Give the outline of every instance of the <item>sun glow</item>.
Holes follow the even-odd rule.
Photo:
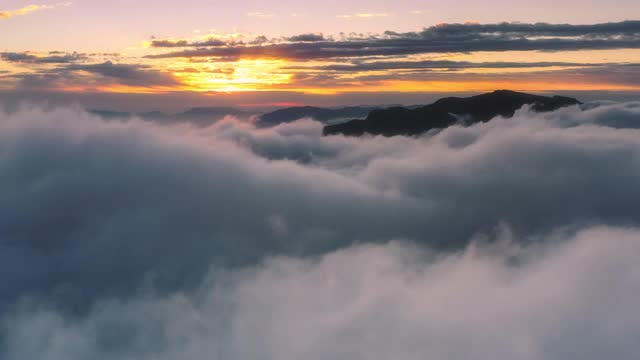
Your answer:
[[[287,84],[292,81],[293,74],[282,70],[283,65],[287,63],[283,60],[245,59],[231,63],[219,62],[189,63],[175,63],[170,66],[173,70],[174,76],[180,80],[189,90],[201,92],[212,91],[232,92],[239,91],[253,91],[268,90],[277,85]]]

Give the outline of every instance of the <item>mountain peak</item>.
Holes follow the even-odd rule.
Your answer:
[[[366,134],[390,136],[399,135],[418,135],[432,129],[445,128],[456,123],[459,115],[466,115],[471,123],[486,122],[497,116],[512,117],[516,111],[525,105],[530,105],[533,110],[539,112],[553,111],[562,107],[580,104],[576,99],[557,95],[552,97],[531,94],[504,89],[464,98],[458,97],[448,97],[440,99],[431,104],[412,109],[401,107],[390,108],[373,111],[363,120],[354,120],[344,123],[326,126],[323,131],[324,135],[342,134],[352,136],[359,136]]]

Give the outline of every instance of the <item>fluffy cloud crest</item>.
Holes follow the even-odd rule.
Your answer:
[[[164,297],[145,293],[130,301],[113,300],[98,304],[85,316],[68,318],[49,309],[24,307],[12,314],[4,324],[10,333],[5,340],[4,359],[15,360],[29,357],[56,360],[75,358],[109,359],[116,358],[132,359],[149,358],[164,360],[199,359],[211,356],[221,359],[336,359],[422,359],[426,357],[457,359],[483,359],[506,358],[520,360],[634,358],[637,353],[635,334],[640,330],[636,299],[640,293],[637,259],[640,254],[640,231],[636,229],[594,228],[577,233],[562,245],[551,248],[523,248],[507,243],[489,247],[477,246],[455,255],[439,257],[405,244],[363,245],[332,253],[315,260],[274,257],[260,266],[242,271],[213,273],[194,297],[179,293]],[[508,262],[515,258],[521,262],[517,266]]]

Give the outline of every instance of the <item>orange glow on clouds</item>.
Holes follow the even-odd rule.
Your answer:
[[[190,64],[192,71],[174,71],[174,76],[182,82],[189,90],[198,92],[213,91],[225,92],[270,90],[273,86],[290,83],[294,75],[280,69],[287,62],[283,60],[261,59],[253,59],[251,60],[239,60],[233,63],[202,63]],[[171,67],[179,67],[186,64],[175,64]]]
[[[485,92],[500,89],[509,89],[519,91],[640,91],[640,85],[631,85],[599,83],[591,83],[583,81],[570,82],[546,80],[535,81],[515,80],[439,81],[416,81],[388,80],[322,87],[301,87],[286,81],[290,78],[275,78],[281,82],[276,82],[271,78],[265,82],[261,80],[261,76],[242,72],[231,80],[218,79],[204,75],[194,76],[190,83],[185,81],[184,86],[176,87],[149,87],[122,85],[115,85],[88,87],[67,87],[58,90],[70,92],[96,91],[110,93],[135,93],[142,94],[169,93],[179,91],[184,91],[218,93],[266,91],[281,92],[297,92],[316,95],[337,95],[341,93],[364,92],[397,92],[401,93],[438,92]],[[246,105],[253,106],[258,104]]]
[[[327,95],[351,92],[404,92],[408,93],[431,92],[486,92],[498,89],[508,89],[516,91],[562,91],[566,90],[579,91],[640,91],[640,86],[623,85],[615,84],[604,84],[576,83],[570,84],[544,81],[536,82],[502,81],[396,81],[390,80],[364,86],[354,87],[332,88],[316,89],[312,88],[306,89],[296,89],[294,90],[312,94]]]

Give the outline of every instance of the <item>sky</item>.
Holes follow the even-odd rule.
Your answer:
[[[169,1],[29,1],[11,0],[0,3],[0,90],[9,99],[75,100],[92,105],[123,109],[176,109],[193,105],[263,106],[304,103],[329,105],[395,103],[413,103],[445,93],[475,93],[504,88],[540,92],[588,92],[621,94],[640,91],[640,22],[632,17],[640,12],[640,4],[631,0],[616,1],[615,7],[604,1],[460,1],[331,1],[313,2],[287,1],[236,1],[231,3],[201,0]],[[121,99],[132,94],[145,100],[135,106]]]
[[[467,360],[638,360],[640,337],[640,43],[640,4],[637,0],[439,1],[300,1],[0,0],[0,359],[5,360],[203,360],[421,360],[428,359]],[[535,103],[481,122],[452,110],[457,122],[415,136],[323,135],[326,123],[306,117],[276,124],[255,121],[259,109],[298,105],[425,104],[442,96],[475,94],[504,88],[544,94],[563,94],[583,102],[540,113]],[[178,112],[194,106],[232,106],[240,109],[193,111],[193,118],[160,114],[116,114],[94,110]],[[493,97],[478,97],[474,107],[500,114],[506,92]],[[409,124],[418,120],[418,109],[399,122]]]

